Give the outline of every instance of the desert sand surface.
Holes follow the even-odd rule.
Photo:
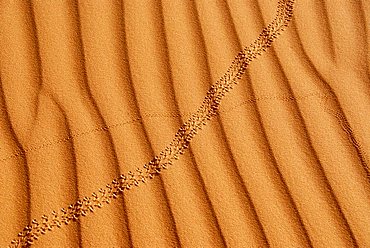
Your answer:
[[[194,138],[185,154],[159,176],[129,191],[102,208],[60,229],[56,228],[40,237],[32,247],[233,247],[370,247],[370,0],[296,0],[294,16],[288,27],[261,57],[251,63],[242,79],[222,102],[219,115],[211,120]],[[277,0],[125,0],[44,1],[0,0],[0,247],[6,247],[33,218],[38,219],[95,192],[121,174],[142,166],[154,157],[169,143],[180,126],[200,105],[209,87],[223,75],[238,52],[257,38],[260,32],[275,16]]]

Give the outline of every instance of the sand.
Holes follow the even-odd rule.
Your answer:
[[[266,53],[251,64],[237,86],[222,101],[219,114],[191,141],[190,149],[171,167],[147,183],[125,193],[110,204],[74,222],[41,236],[34,247],[337,247],[370,247],[370,87],[370,2],[366,0],[351,1],[343,0],[297,0],[294,17],[289,26]],[[6,247],[31,220],[64,207],[104,186],[120,174],[141,167],[169,143],[180,126],[201,103],[208,89],[226,70],[237,53],[254,40],[275,15],[277,0],[245,0],[183,1],[179,0],[111,1],[44,1],[0,0],[0,247]]]

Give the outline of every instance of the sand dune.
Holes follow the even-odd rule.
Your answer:
[[[370,1],[296,0],[294,17],[289,26],[266,53],[251,64],[237,86],[223,99],[219,114],[193,139],[187,152],[171,167],[147,183],[125,193],[110,204],[74,222],[41,236],[35,243],[36,247],[370,247],[370,52]],[[66,206],[104,186],[122,173],[132,171],[148,162],[170,142],[178,129],[200,105],[210,86],[222,76],[240,50],[257,38],[260,32],[275,16],[277,0],[244,0],[184,1],[176,0],[118,1],[12,1],[0,0],[0,11],[0,246],[5,247],[34,219]]]

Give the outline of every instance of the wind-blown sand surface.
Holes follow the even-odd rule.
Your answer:
[[[188,151],[169,170],[145,184],[126,193],[109,205],[70,224],[40,237],[34,247],[357,247],[370,247],[370,20],[370,0],[297,0],[293,21],[266,53],[251,64],[241,81],[222,103],[219,116],[211,121],[193,140]],[[184,1],[180,0],[110,1],[44,1],[0,0],[0,246],[4,247],[33,219],[66,206],[100,188],[120,174],[141,166],[162,150],[172,139],[178,128],[201,103],[208,89],[226,70],[237,53],[253,41],[274,16],[277,0],[214,0]]]

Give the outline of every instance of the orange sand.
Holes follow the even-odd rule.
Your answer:
[[[221,104],[220,114],[195,137],[188,151],[166,172],[94,213],[41,237],[34,247],[267,247],[370,247],[370,180],[366,173],[370,157],[370,0],[297,0],[294,19],[288,28],[262,57],[252,63],[241,81]],[[33,219],[65,206],[105,185],[118,175],[141,166],[148,161],[170,141],[178,128],[200,104],[209,88],[225,71],[236,54],[256,38],[264,26],[274,17],[277,0],[208,0],[187,1],[177,0],[87,1],[46,1],[0,0],[0,247],[4,247]]]

